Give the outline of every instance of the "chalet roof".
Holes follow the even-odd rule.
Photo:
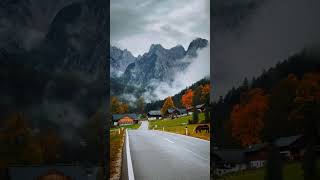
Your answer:
[[[281,147],[288,146],[295,142],[297,140],[303,136],[301,135],[297,135],[295,136],[285,137],[277,138],[275,142],[276,146]],[[258,151],[260,150],[266,146],[267,146],[267,143],[259,143],[261,144],[257,144],[251,145],[247,148],[245,152],[251,152]]]
[[[148,115],[155,116],[161,116],[161,111],[159,110],[152,110],[148,112]]]
[[[168,113],[172,113],[178,110],[175,108],[169,108],[168,111]]]
[[[127,116],[128,117],[129,117],[136,120],[137,119],[139,119],[139,116],[137,114],[131,113],[133,114],[116,114],[112,115],[112,117],[113,121],[117,121],[122,118]]]
[[[70,176],[72,179],[83,180],[94,180],[97,178],[98,172],[98,167],[88,168],[83,167],[79,165],[71,166],[73,165],[53,165],[51,166],[25,166],[9,167],[8,170],[9,175],[11,180],[33,180],[40,176],[45,175],[49,172],[57,172],[61,173],[66,176]],[[87,176],[90,171],[91,176]]]
[[[201,105],[196,105],[196,107],[197,109],[201,108],[206,104],[199,104]]]
[[[187,113],[187,110],[183,108],[178,108],[177,110],[181,113],[179,114],[183,114]]]
[[[247,152],[251,152],[258,151],[265,147],[267,144],[268,143],[262,143],[258,144],[251,145],[244,151]]]
[[[301,135],[295,135],[297,136],[283,137],[276,140],[275,144],[279,147],[289,146],[290,145],[296,141],[303,136]]]
[[[244,150],[240,149],[217,149],[219,150],[214,150],[214,152],[212,152],[222,160],[231,163],[241,163],[245,161]]]
[[[192,110],[193,108],[193,106],[189,106],[191,107],[187,107],[186,110]]]

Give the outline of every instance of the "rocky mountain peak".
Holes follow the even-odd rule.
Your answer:
[[[189,56],[193,57],[197,56],[197,50],[201,49],[208,46],[208,42],[209,44],[208,40],[200,38],[197,38],[191,42],[188,48],[187,53]]]
[[[162,48],[164,47],[160,44],[152,44],[150,47],[149,52],[157,52],[165,50],[165,48]]]

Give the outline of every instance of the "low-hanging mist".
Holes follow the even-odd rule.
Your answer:
[[[175,94],[179,93],[181,90],[186,88],[196,82],[206,77],[210,77],[210,48],[208,45],[208,47],[201,49],[197,51],[197,57],[191,58],[186,58],[182,59],[190,64],[185,70],[176,72],[174,75],[173,80],[170,82],[155,82],[149,86],[153,86],[155,89],[150,92],[147,92],[144,96],[144,97],[148,97],[150,98],[146,98],[147,102],[151,102],[151,101],[164,99],[169,96],[173,96]],[[155,96],[150,96],[150,95],[154,95]]]
[[[259,76],[263,71],[263,69],[267,69],[279,62],[319,41],[319,35],[320,25],[319,21],[320,13],[319,9],[320,1],[314,0],[303,1],[299,0],[284,0],[280,1],[276,0],[253,0],[231,1],[217,0],[215,3],[214,30],[214,48],[212,68],[212,78],[215,85],[214,92],[214,96],[217,100],[219,96],[223,96],[228,90],[241,84],[245,77],[250,79],[255,76]]]

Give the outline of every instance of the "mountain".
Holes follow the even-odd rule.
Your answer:
[[[0,93],[0,124],[5,123],[10,116],[17,114],[23,114],[20,120],[25,121],[29,128],[36,131],[40,130],[40,134],[50,130],[59,137],[63,145],[57,153],[61,155],[61,159],[65,162],[73,162],[90,158],[96,162],[102,158],[95,152],[102,152],[97,141],[98,133],[103,131],[93,126],[93,122],[97,124],[102,128],[105,117],[107,98],[106,76],[109,72],[107,66],[108,59],[107,48],[108,16],[107,12],[108,2],[101,0],[3,0],[0,4],[0,77],[1,86]],[[82,139],[86,139],[88,149],[87,153],[92,156],[79,155],[80,144],[78,142]],[[16,163],[20,163],[20,159],[11,159]],[[9,156],[20,158],[18,153]],[[24,163],[30,163],[22,159]]]
[[[2,22],[1,27],[0,42],[0,49],[8,54],[15,54],[17,60],[23,63],[27,63],[39,70],[77,72],[93,78],[104,77],[106,61],[105,45],[103,44],[106,40],[106,35],[101,35],[107,27],[107,24],[101,22],[107,18],[103,11],[104,11],[103,1],[97,0],[93,3],[88,1],[76,0],[58,0],[54,2],[34,0],[23,1],[21,0],[7,0],[0,3],[0,9]],[[13,16],[12,11],[16,11]]]
[[[111,94],[122,93],[132,93],[137,95],[137,92],[142,92],[147,89],[151,89],[154,88],[154,85],[160,82],[164,82],[168,83],[172,82],[176,72],[185,70],[192,61],[197,55],[197,51],[208,46],[208,40],[199,38],[197,38],[190,43],[186,51],[183,46],[179,45],[169,49],[164,48],[161,44],[151,44],[149,51],[138,57],[134,59],[129,55],[127,60],[122,55],[125,51],[114,50],[117,48],[111,48],[111,57],[121,57],[116,60],[123,61],[122,64],[126,64],[131,61],[134,61],[126,66],[127,67],[122,75],[118,77],[114,76],[111,77],[111,83],[116,84],[116,89],[111,85]],[[117,65],[122,63],[119,62],[117,63],[111,63],[115,65],[110,67],[115,69],[110,72],[120,69],[119,70],[121,73],[121,68]],[[113,58],[109,61],[113,61],[117,58]],[[130,52],[125,54],[131,54]]]
[[[122,50],[114,46],[111,46],[110,49],[110,71],[111,69],[110,75],[113,77],[118,77],[122,75],[125,71],[129,64],[133,63],[136,59],[137,58],[133,56],[131,52],[126,49],[124,50]]]

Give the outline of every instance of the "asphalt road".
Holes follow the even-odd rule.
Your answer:
[[[134,175],[136,180],[210,180],[210,142],[186,136],[173,134],[159,131],[148,130],[148,122],[143,122],[141,126],[138,130],[128,130],[130,149]]]

